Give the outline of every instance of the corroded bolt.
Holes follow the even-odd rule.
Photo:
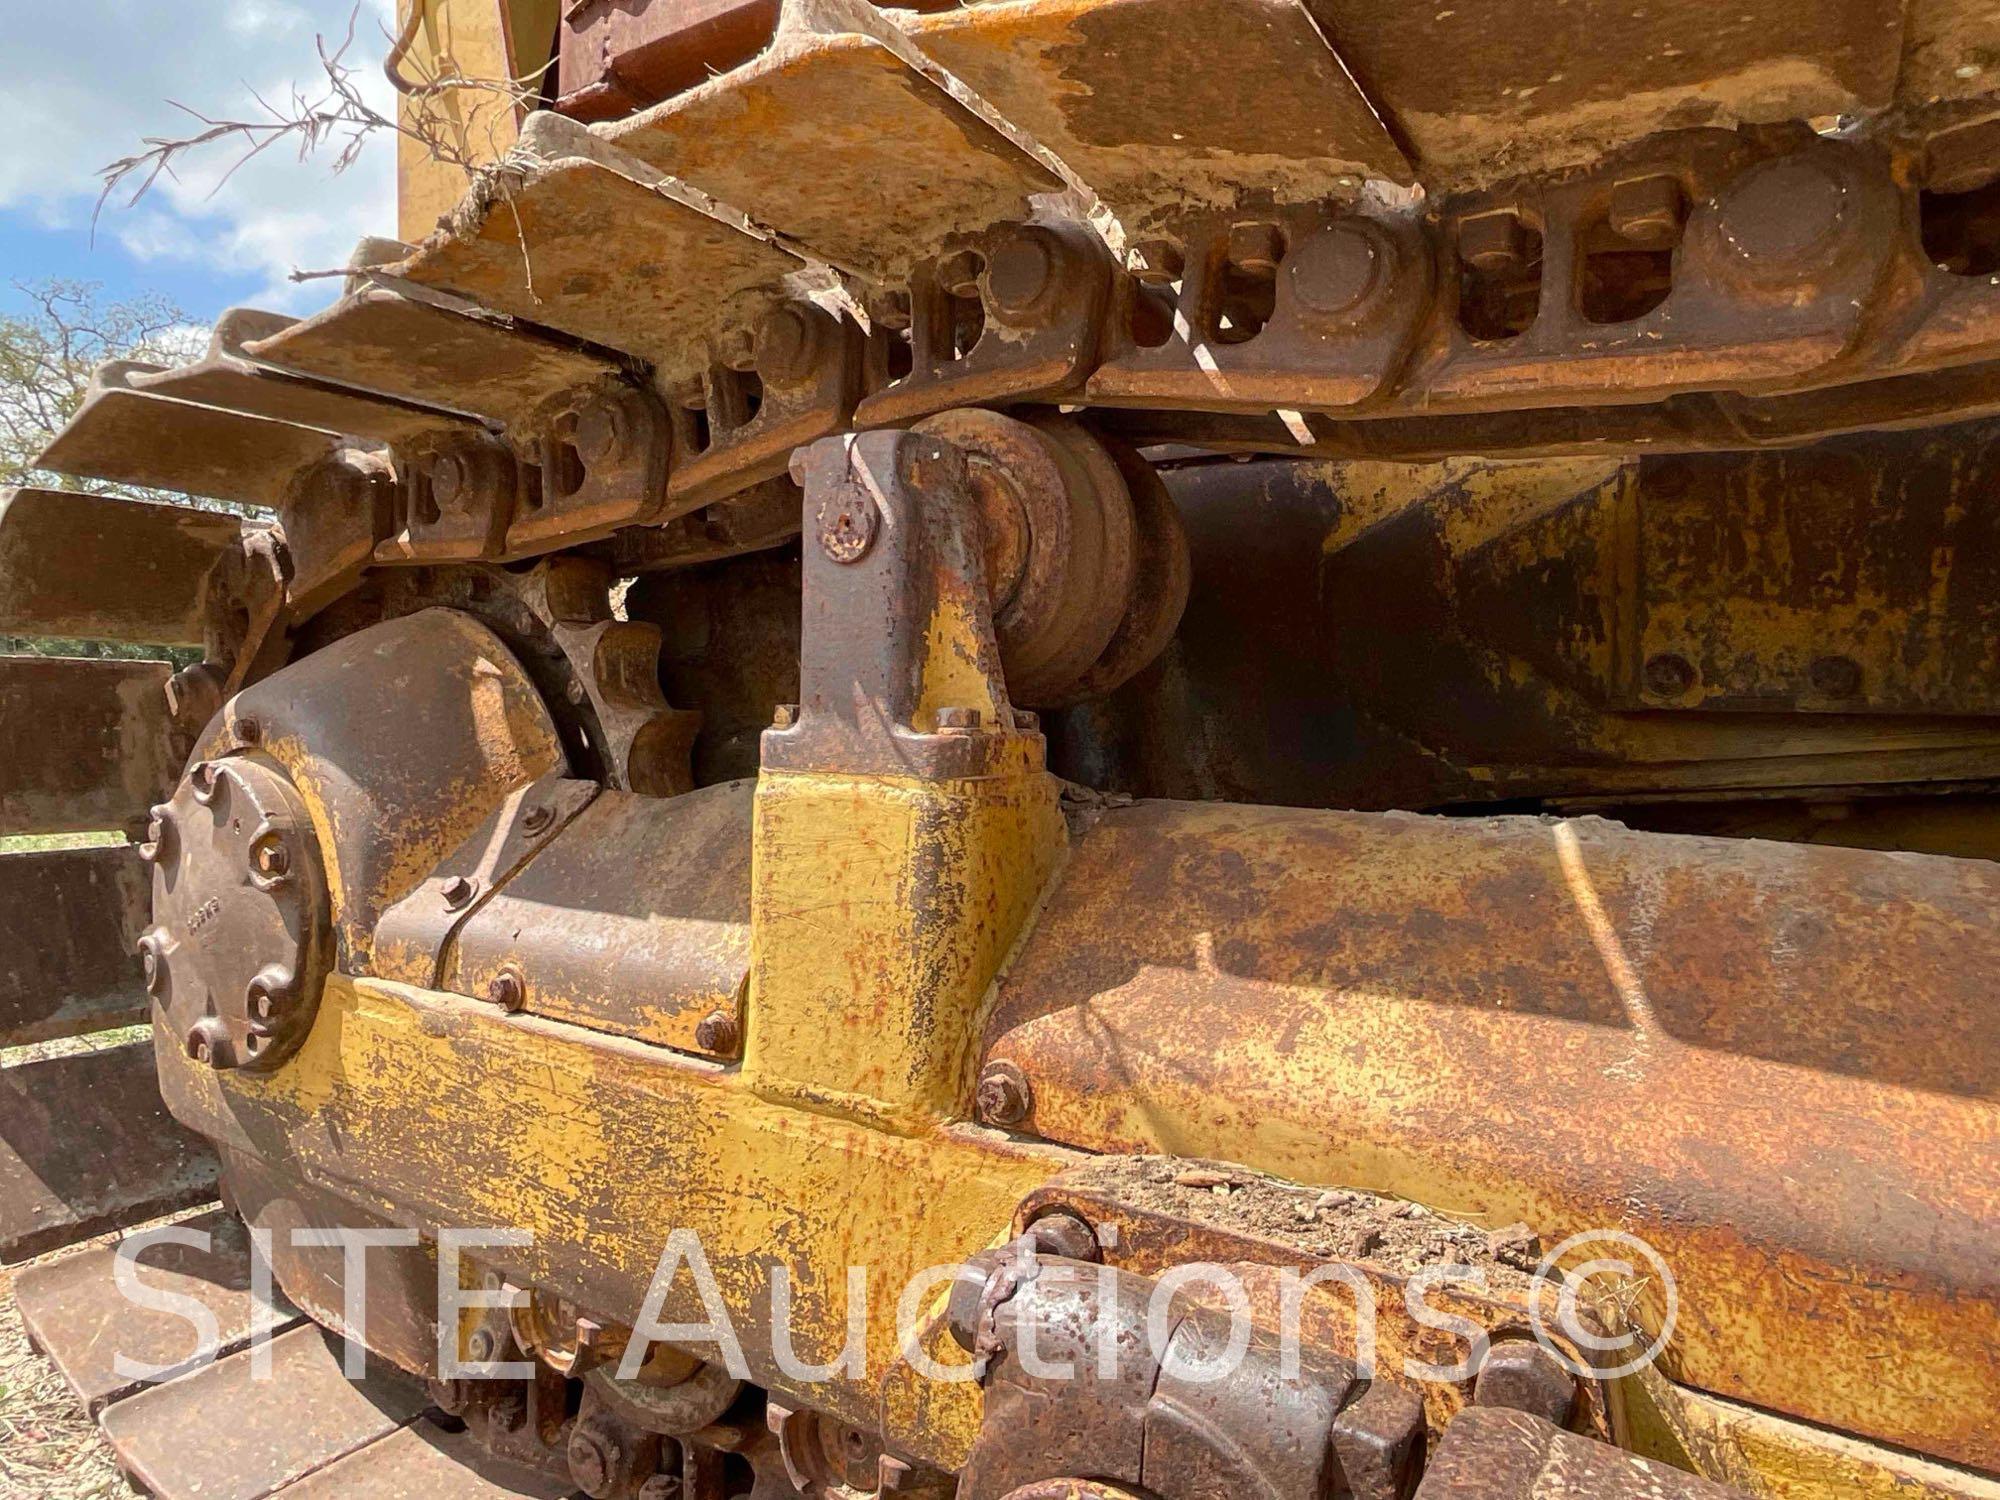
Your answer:
[[[465,876],[454,876],[446,880],[441,889],[440,893],[447,909],[454,911],[464,908],[473,898],[477,889],[476,882]]]
[[[548,829],[554,821],[554,810],[546,804],[534,804],[525,809],[522,818],[522,831],[530,835],[537,835]]]
[[[585,466],[600,465],[616,457],[624,444],[624,424],[617,404],[614,400],[599,398],[588,403],[575,413],[570,443]]]
[[[1824,162],[1808,157],[1789,157],[1758,163],[1733,181],[1721,196],[1720,222],[1723,238],[1739,256],[1753,262],[1793,263],[1828,248],[1847,218],[1847,188],[1837,173]]]
[[[637,1500],[679,1500],[682,1489],[681,1479],[677,1475],[655,1474],[647,1479],[637,1493]]]
[[[716,1010],[703,1017],[696,1027],[695,1038],[697,1045],[704,1051],[718,1055],[731,1055],[737,1050],[740,1038],[740,1029],[736,1020],[723,1011]]]
[[[760,319],[754,334],[754,365],[763,380],[772,384],[796,384],[811,374],[814,369],[818,327],[811,310],[792,304],[783,304],[770,310]]]
[[[1031,710],[1017,709],[1014,712],[1015,725],[1018,730],[1030,733],[1038,732],[1040,728],[1039,714]]]
[[[1039,1216],[1028,1227],[1026,1235],[1038,1253],[1066,1259],[1094,1262],[1100,1259],[1101,1252],[1095,1232],[1086,1220],[1067,1210],[1056,1210]]]
[[[1863,678],[1861,666],[1850,657],[1842,655],[1816,657],[1809,666],[1808,677],[1813,689],[1824,696],[1839,699],[1851,698],[1860,692]]]
[[[1482,273],[1499,274],[1517,270],[1526,263],[1526,234],[1519,214],[1510,208],[1464,217],[1457,222],[1459,257],[1465,264]]]
[[[1330,317],[1354,311],[1365,302],[1381,280],[1384,256],[1374,233],[1358,224],[1344,222],[1331,225],[1310,237],[1286,263],[1294,299],[1305,309]]]
[[[975,1102],[978,1117],[983,1123],[1009,1129],[1026,1121],[1034,1108],[1032,1087],[1024,1072],[1014,1063],[1003,1060],[989,1063],[978,1080]]]
[[[138,948],[142,963],[145,987],[150,995],[160,996],[165,988],[168,972],[164,951],[166,936],[163,929],[157,927],[150,930],[139,939]]]
[[[858,562],[870,549],[879,525],[879,511],[874,501],[856,485],[843,486],[822,503],[817,519],[818,540],[823,551],[834,562],[846,564]]]
[[[870,298],[867,309],[871,324],[892,331],[906,331],[911,325],[911,310],[908,292],[899,290],[885,290]]]
[[[1135,279],[1147,285],[1166,285],[1182,279],[1185,259],[1179,247],[1163,238],[1137,242],[1128,249],[1129,270]]]
[[[1513,1339],[1492,1345],[1475,1379],[1474,1405],[1521,1410],[1559,1426],[1566,1426],[1574,1412],[1578,1392],[1575,1376],[1548,1350],[1533,1340]]]
[[[736,372],[747,372],[756,368],[755,341],[753,331],[748,327],[736,326],[725,330],[716,342],[716,358],[725,367]]]
[[[487,989],[487,997],[491,1003],[510,1013],[521,1011],[526,1001],[526,987],[524,977],[513,966],[507,966],[498,971],[489,982]]]
[[[1059,250],[1053,233],[1038,226],[1026,226],[1005,237],[987,256],[985,284],[987,294],[997,311],[1016,316],[1028,313],[1050,292],[1056,278]]]
[[[445,453],[434,456],[429,467],[429,478],[432,498],[440,505],[450,505],[458,499],[468,480],[465,464],[456,454]]]
[[[773,718],[773,727],[781,729],[791,728],[798,723],[800,711],[799,705],[787,703],[776,705]]]
[[[1286,246],[1284,234],[1277,224],[1266,222],[1250,222],[1233,225],[1229,231],[1227,257],[1230,263],[1243,271],[1262,276],[1274,274],[1285,254]]]
[[[1623,180],[1614,185],[1608,205],[1607,220],[1610,228],[1621,237],[1636,244],[1653,245],[1669,243],[1677,237],[1685,214],[1685,201],[1680,181],[1671,175],[1656,174],[1647,177]]]
[[[583,1493],[595,1500],[610,1500],[611,1495],[629,1495],[637,1485],[639,1453],[626,1439],[618,1427],[599,1414],[577,1422],[570,1435],[567,1451],[571,1479]]]
[[[470,1360],[475,1363],[485,1363],[493,1358],[496,1341],[491,1330],[481,1327],[473,1332],[467,1342],[467,1352]]]
[[[936,726],[943,731],[968,731],[977,729],[982,725],[983,715],[978,708],[958,706],[945,706],[936,711]]]
[[[969,298],[977,296],[979,291],[979,276],[984,264],[983,258],[976,250],[961,249],[945,255],[937,264],[936,278],[940,287],[954,297]]]
[[[290,855],[287,845],[274,834],[266,834],[252,846],[252,862],[257,873],[272,879],[283,877],[288,871],[290,866]]]
[[[240,742],[245,745],[255,745],[261,742],[262,728],[260,723],[255,717],[243,716],[235,720],[235,733]]]
[[[519,1430],[527,1420],[527,1405],[525,1396],[520,1389],[506,1389],[494,1397],[487,1411],[489,1426],[505,1433]]]
[[[1657,696],[1665,698],[1677,698],[1684,694],[1694,685],[1696,678],[1695,670],[1685,657],[1674,653],[1659,653],[1647,658],[1642,672],[1645,689]]]

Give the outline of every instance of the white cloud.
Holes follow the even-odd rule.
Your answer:
[[[33,23],[14,27],[0,84],[0,114],[18,134],[0,158],[0,206],[55,228],[86,223],[98,196],[100,167],[141,150],[143,137],[182,137],[200,126],[170,100],[212,117],[259,118],[258,94],[283,109],[296,87],[314,92],[321,78],[314,37],[338,46],[353,18],[355,77],[372,107],[388,113],[393,96],[379,69],[393,0],[354,0],[66,0],[60,5],[36,7]],[[265,280],[262,306],[301,311],[327,301],[332,283],[290,284],[290,270],[338,267],[361,235],[395,233],[394,144],[386,133],[371,141],[346,173],[331,173],[341,141],[302,163],[290,142],[282,142],[228,175],[243,153],[237,143],[222,142],[187,160],[175,179],[162,177],[138,207],[126,210],[122,194],[107,204],[97,230],[140,259],[203,265]]]

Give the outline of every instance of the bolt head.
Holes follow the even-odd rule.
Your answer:
[[[616,1449],[607,1436],[580,1424],[571,1434],[567,1454],[571,1478],[585,1493],[594,1497],[608,1493],[613,1468],[617,1461]]]
[[[470,903],[476,893],[477,887],[476,882],[465,876],[454,876],[445,881],[440,893],[447,909],[455,911],[461,909]]]
[[[458,499],[467,482],[468,476],[464,461],[457,455],[446,453],[437,455],[431,461],[429,475],[432,497],[439,505],[450,505]]]
[[[1680,698],[1694,686],[1697,674],[1693,666],[1684,656],[1671,652],[1655,654],[1646,660],[1642,673],[1644,685],[1649,693],[1662,698]]]
[[[1617,182],[1613,188],[1607,211],[1608,226],[1620,237],[1639,245],[1653,246],[1670,244],[1677,238],[1685,213],[1685,200],[1680,181],[1671,175],[1655,175]]]
[[[268,834],[253,845],[251,852],[253,867],[258,874],[271,879],[281,878],[288,873],[291,863],[291,856],[287,845],[276,834]]]
[[[492,1332],[485,1328],[477,1328],[470,1336],[467,1343],[467,1352],[471,1362],[484,1363],[492,1359],[495,1352],[495,1339]]]
[[[936,711],[936,721],[938,729],[948,731],[967,731],[979,728],[983,720],[982,712],[976,708],[957,706],[945,706]]]
[[[1286,241],[1283,231],[1277,224],[1266,222],[1252,222],[1233,225],[1229,231],[1227,256],[1230,263],[1242,270],[1260,275],[1274,274],[1286,251]]]
[[[789,729],[798,723],[800,712],[800,706],[796,704],[778,704],[775,709],[773,719],[773,727],[780,729]]]
[[[768,311],[756,326],[753,343],[753,363],[762,378],[772,384],[797,384],[812,374],[815,361],[818,326],[815,313],[810,309],[791,304],[783,304]]]
[[[1028,315],[1052,290],[1057,280],[1059,248],[1051,232],[1038,226],[1026,226],[1000,240],[986,259],[985,290],[996,312],[1014,316]]]
[[[1844,655],[1829,655],[1816,658],[1809,665],[1808,676],[1812,689],[1829,698],[1842,699],[1854,697],[1860,692],[1863,681],[1863,673],[1859,663]]]
[[[708,1014],[696,1026],[695,1041],[703,1051],[720,1055],[732,1054],[737,1050],[740,1039],[739,1023],[733,1018],[720,1010]]]
[[[575,413],[569,443],[586,467],[600,465],[615,458],[624,446],[624,427],[618,403],[610,399],[598,399],[590,402]]]
[[[1560,1426],[1566,1426],[1574,1412],[1578,1394],[1576,1378],[1546,1349],[1533,1340],[1511,1339],[1492,1345],[1474,1382],[1474,1405],[1518,1409]]]
[[[837,563],[848,564],[860,561],[871,548],[880,524],[879,510],[874,500],[856,485],[841,486],[822,502],[817,519],[818,540],[825,555]]]
[[[1488,274],[1507,273],[1518,269],[1525,263],[1527,254],[1525,229],[1519,216],[1514,210],[1505,209],[1465,217],[1458,222],[1458,251],[1460,259],[1475,270]]]
[[[518,972],[510,968],[502,968],[491,980],[487,988],[487,997],[491,1003],[510,1013],[517,1012],[524,1007],[526,1000],[526,988],[524,979]]]
[[[1329,226],[1310,237],[1286,263],[1294,298],[1303,309],[1322,315],[1338,316],[1359,310],[1385,278],[1387,256],[1374,231],[1357,223],[1341,222]]]
[[[524,832],[531,835],[539,834],[549,828],[555,819],[554,809],[545,804],[534,804],[524,810],[521,825]]]
[[[975,1102],[978,1117],[983,1123],[1002,1128],[1018,1126],[1028,1120],[1033,1108],[1032,1088],[1026,1076],[1018,1066],[1010,1062],[998,1061],[987,1065],[978,1080]]]
[[[1742,173],[1723,193],[1720,205],[1722,238],[1744,261],[1789,266],[1811,259],[1831,248],[1848,218],[1847,185],[1829,164],[1805,155],[1764,161]]]
[[[262,727],[259,720],[250,716],[244,716],[236,719],[234,726],[236,736],[241,743],[247,746],[254,746],[262,741]]]
[[[936,278],[940,287],[954,297],[970,298],[979,294],[979,276],[984,264],[983,257],[973,249],[959,249],[941,258],[937,265]]]

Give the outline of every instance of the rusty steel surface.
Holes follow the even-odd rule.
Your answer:
[[[159,1031],[212,1067],[272,1068],[296,1048],[310,1026],[324,974],[332,959],[325,875],[309,812],[299,792],[275,766],[251,754],[196,762],[168,802],[157,807],[140,855],[153,870],[153,922],[138,944],[147,992],[156,1000]]]
[[[21,1319],[34,1345],[47,1356],[90,1416],[150,1383],[119,1369],[118,1363],[157,1370],[164,1380],[244,1348],[252,1337],[280,1332],[298,1321],[299,1314],[272,1289],[270,1304],[259,1301],[252,1282],[252,1247],[243,1222],[232,1213],[220,1210],[173,1225],[175,1234],[205,1237],[205,1242],[168,1238],[133,1252],[136,1280],[164,1297],[149,1304],[127,1298],[115,1280],[119,1244],[24,1268],[14,1279],[13,1292]],[[215,1339],[203,1339],[164,1296],[188,1297],[215,1318]]]
[[[372,1365],[364,1380],[351,1383],[343,1372],[340,1340],[309,1323],[280,1334],[263,1350],[245,1350],[113,1404],[102,1414],[101,1425],[123,1471],[160,1500],[259,1500],[412,1422],[424,1408],[423,1388],[409,1377]],[[269,1361],[268,1374],[259,1376],[255,1362],[260,1355]]]
[[[566,1500],[577,1493],[573,1486],[491,1454],[468,1432],[455,1433],[421,1420],[378,1439],[275,1492],[281,1500],[491,1500]]]
[[[1195,580],[1183,627],[1160,667],[1103,702],[1048,719],[1052,765],[1071,779],[1139,795],[1379,808],[1582,795],[1721,798],[1830,786],[1888,789],[1897,782],[1980,782],[2000,765],[1982,664],[1991,654],[1983,493],[1995,434],[1986,424],[1844,439],[1795,453],[1409,464],[1263,461],[1172,469],[1165,476],[1191,540]],[[1260,734],[1215,733],[1208,725],[1255,722]]]
[[[0,1068],[0,1263],[29,1259],[48,1250],[213,1199],[216,1185],[216,1158],[208,1143],[170,1117],[160,1097],[151,1043],[141,1041]]]
[[[615,363],[556,341],[511,328],[502,320],[480,319],[366,286],[321,313],[243,345],[245,354],[256,361],[333,384],[502,421],[522,420],[552,397],[616,373]]]
[[[516,976],[522,993],[507,1007],[693,1051],[735,1053],[749,960],[751,782],[743,780],[664,799],[605,792],[477,910],[459,931],[442,987],[476,997],[489,996],[503,972]],[[711,1047],[698,1038],[704,1023],[731,1044]]]
[[[0,764],[7,772],[0,784],[0,835],[129,829],[143,825],[149,807],[162,799],[178,775],[184,748],[171,720],[165,694],[170,669],[166,662],[0,655]]]
[[[700,369],[700,341],[720,332],[727,317],[745,326],[780,293],[783,277],[802,266],[799,258],[768,242],[743,233],[595,159],[611,155],[590,133],[554,115],[537,116],[523,139],[524,163],[517,174],[500,177],[456,216],[449,232],[440,234],[395,272],[421,285],[445,289],[520,318],[641,356],[671,379]],[[622,237],[646,246],[643,260],[607,259],[603,247]]]
[[[618,148],[775,229],[821,258],[882,278],[905,269],[951,233],[980,230],[997,221],[1024,218],[1030,195],[1061,189],[1061,180],[877,41],[851,30],[821,34],[802,29],[782,32],[771,48],[745,67],[627,120],[596,129]],[[745,121],[756,121],[757,149],[742,150],[737,134]],[[848,185],[866,182],[867,215]]]
[[[1416,1491],[1414,1500],[1724,1500],[1744,1494],[1658,1463],[1647,1461],[1563,1431],[1560,1427],[1520,1411],[1483,1409],[1467,1413],[1447,1432]]]
[[[0,954],[0,1046],[14,1046],[134,1023],[145,1018],[147,1002],[137,944],[148,923],[149,893],[144,865],[133,846],[119,845],[100,849],[0,852],[0,933],[8,934]]]
[[[0,493],[0,628],[11,634],[75,637],[173,645],[200,645],[204,636],[200,596],[203,577],[238,537],[239,521],[229,515],[71,492],[25,488]]]
[[[78,412],[36,460],[37,467],[112,482],[167,489],[259,506],[275,506],[291,475],[330,454],[337,436],[325,430],[152,395],[137,389],[132,381],[158,367],[111,364],[99,368]]]
[[[488,629],[456,610],[429,609],[348,637],[238,694],[205,733],[198,753],[208,761],[252,752],[278,763],[303,800],[322,854],[337,846],[340,857],[327,863],[332,920],[341,964],[365,967],[381,912],[416,888],[440,858],[463,842],[507,795],[562,764],[563,752],[545,706],[514,657]]]
[[[1266,0],[1058,0],[1054,3],[995,3],[950,8],[901,20],[917,47],[1088,182],[1130,235],[1139,236],[1197,212],[1236,212],[1252,196],[1273,195],[1283,203],[1355,198],[1366,176],[1408,182],[1410,164],[1305,7]]]
[[[2000,1379],[1992,1354],[2000,1316],[1988,1245],[2000,1202],[1982,1164],[2000,1140],[1993,1101],[2000,1072],[1983,992],[1997,874],[1986,862],[1638,834],[1601,821],[1470,820],[1149,803],[1106,812],[1078,845],[988,1024],[988,1058],[1013,1061],[1033,1085],[1032,1132],[1089,1151],[1175,1151],[1223,1158],[1309,1182],[1393,1191],[1462,1215],[1526,1221],[1548,1237],[1617,1224],[1650,1240],[1679,1277],[1681,1316],[1664,1368],[1694,1385],[1980,1467],[1996,1461],[1992,1429],[1977,1414]],[[1896,1349],[1895,1360],[1857,1362],[1873,1349]]]

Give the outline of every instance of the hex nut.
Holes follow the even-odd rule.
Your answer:
[[[1547,1349],[1531,1339],[1512,1339],[1492,1345],[1474,1383],[1474,1404],[1520,1410],[1560,1426],[1566,1426],[1574,1414],[1578,1397],[1576,1377]]]
[[[1457,223],[1458,256],[1467,265],[1484,274],[1503,274],[1519,270],[1527,260],[1526,232],[1518,212],[1512,209],[1502,209],[1463,217]]]
[[[518,1012],[525,1007],[527,996],[525,980],[518,970],[508,965],[494,975],[487,986],[487,997],[490,1002],[510,1013]]]
[[[976,1088],[975,1105],[978,1118],[982,1123],[1001,1128],[1013,1128],[1027,1121],[1033,1111],[1033,1093],[1031,1083],[1018,1065],[1006,1060],[1000,1060],[988,1064],[982,1072]]]
[[[1250,222],[1233,225],[1228,234],[1227,258],[1233,266],[1255,275],[1272,275],[1285,256],[1286,244],[1284,233],[1276,223]]]
[[[696,1043],[703,1051],[718,1055],[733,1055],[738,1049],[740,1041],[740,1029],[735,1019],[719,1009],[703,1017],[696,1027],[695,1036]]]

